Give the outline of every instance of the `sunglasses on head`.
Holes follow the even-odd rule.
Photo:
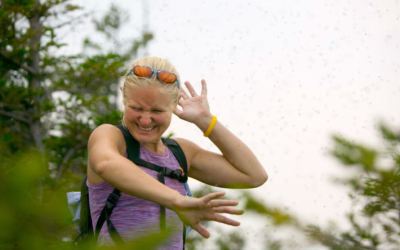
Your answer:
[[[134,67],[128,72],[127,76],[133,74],[139,77],[145,77],[150,78],[155,72],[158,80],[167,84],[172,84],[176,83],[179,89],[179,81],[177,75],[171,72],[163,70],[155,70],[152,68],[147,66],[142,65],[138,65]]]

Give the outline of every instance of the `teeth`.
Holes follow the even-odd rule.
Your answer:
[[[146,127],[142,127],[138,125],[139,129],[143,130],[148,131],[152,130],[154,127],[155,126],[147,128]]]

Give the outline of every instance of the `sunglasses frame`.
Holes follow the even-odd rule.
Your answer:
[[[128,72],[127,76],[134,74],[134,75],[139,77],[143,77],[145,76],[140,76],[135,74],[134,71],[135,68],[138,67],[145,67],[152,70],[150,71],[152,71],[150,75],[145,78],[150,78],[155,72],[156,74],[156,76],[159,81],[168,84],[172,84],[174,83],[169,83],[161,80],[159,77],[159,72],[167,72],[172,74],[175,75],[176,79],[176,81],[175,82],[178,88],[180,87],[178,78],[176,74],[172,72],[164,70],[156,70],[148,66],[144,65],[136,65]]]

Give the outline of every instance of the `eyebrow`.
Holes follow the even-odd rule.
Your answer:
[[[136,103],[127,103],[128,106],[132,106],[140,108],[144,108],[142,106]],[[155,107],[150,107],[150,109],[160,109],[164,110],[167,108],[164,106],[153,106]]]

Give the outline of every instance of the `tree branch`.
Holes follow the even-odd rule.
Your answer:
[[[57,172],[56,181],[59,181],[61,177],[66,164],[76,151],[87,144],[87,141],[83,141],[77,145],[73,148],[70,149],[65,156]]]
[[[78,88],[80,89],[74,88],[70,89],[66,88],[57,88],[55,89],[49,90],[48,93],[51,94],[55,92],[66,91],[64,92],[73,93],[79,93],[83,94],[88,93],[93,91],[93,89],[91,88]]]
[[[0,51],[1,56],[5,58],[7,60],[17,65],[23,69],[27,71],[32,74],[37,74],[38,72],[31,67],[27,65],[25,65],[21,63],[14,59],[10,58],[10,56],[4,51]]]
[[[77,24],[81,23],[84,18],[88,17],[93,14],[92,10],[91,12],[84,13],[76,17],[71,17],[71,19],[70,20],[65,22],[52,27],[50,28],[54,29],[58,29],[63,27],[67,25]]]
[[[29,124],[33,121],[32,120],[25,116],[21,114],[17,114],[14,112],[10,112],[2,110],[0,110],[0,115],[7,116],[19,121],[24,122],[28,124]]]

